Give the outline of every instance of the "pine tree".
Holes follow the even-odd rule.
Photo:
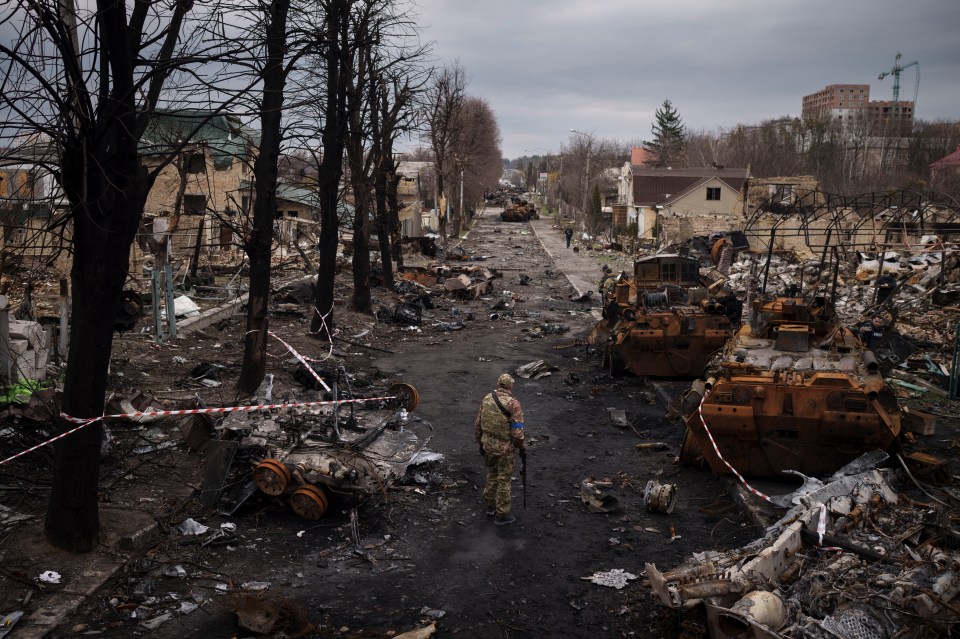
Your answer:
[[[686,140],[686,130],[681,118],[669,99],[665,99],[661,107],[655,111],[655,123],[650,127],[655,139],[644,142],[644,148],[654,156],[646,164],[660,168],[667,167],[682,163],[684,159],[683,151]]]

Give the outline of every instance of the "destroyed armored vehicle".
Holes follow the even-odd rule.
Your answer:
[[[749,326],[745,325],[708,367],[705,380],[697,380],[685,396],[683,407],[686,429],[680,457],[681,463],[694,464],[704,462],[715,472],[771,477],[781,476],[787,470],[815,477],[829,474],[867,451],[886,450],[899,436],[901,425],[897,399],[881,374],[874,354],[866,350],[853,332],[837,323],[832,303],[825,297],[805,298],[794,288],[787,295],[765,300],[761,296],[752,305],[753,317]]]
[[[502,221],[509,222],[526,222],[532,219],[540,219],[535,204],[520,201],[522,202],[515,202],[506,207],[500,216]]]
[[[641,258],[635,262],[633,279],[622,277],[604,299],[603,318],[590,334],[589,341],[604,348],[604,364],[614,376],[629,372],[637,376],[680,377],[699,376],[718,349],[722,348],[738,324],[742,305],[728,290],[715,295],[701,283],[698,260],[678,254],[665,254]]]
[[[380,493],[393,482],[403,477],[408,467],[424,461],[426,442],[404,425],[420,400],[415,388],[407,384],[396,384],[382,397],[367,399],[337,399],[339,388],[334,390],[334,400],[299,402],[281,412],[266,410],[259,412],[231,413],[220,428],[231,434],[231,453],[254,464],[250,489],[242,494],[233,506],[234,510],[255,491],[286,501],[295,513],[308,520],[319,520],[328,509],[331,498],[362,500]],[[326,385],[319,377],[318,384]]]

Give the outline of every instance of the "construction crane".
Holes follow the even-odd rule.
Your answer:
[[[878,79],[882,80],[889,75],[893,75],[893,94],[894,110],[895,116],[899,116],[899,106],[898,108],[900,85],[900,76],[901,72],[911,67],[917,66],[916,75],[916,80],[914,98],[914,113],[916,109],[916,103],[919,86],[920,74],[918,61],[913,61],[904,65],[900,63],[902,56],[901,52],[897,52],[895,59],[895,63],[892,69],[879,74]]]

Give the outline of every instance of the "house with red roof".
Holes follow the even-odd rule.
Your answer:
[[[956,150],[948,155],[930,164],[931,181],[936,182],[941,179],[952,177],[960,177],[960,145],[958,145]]]

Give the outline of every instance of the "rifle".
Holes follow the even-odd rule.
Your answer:
[[[526,472],[527,452],[525,447],[519,448],[519,454],[521,461],[519,472],[522,478],[523,496],[523,502],[524,510],[526,510],[527,504],[527,493]]]

